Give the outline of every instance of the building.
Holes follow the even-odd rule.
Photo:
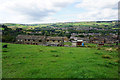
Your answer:
[[[61,37],[51,37],[49,36],[47,37],[45,42],[47,42],[45,44],[49,46],[64,46],[64,39]]]
[[[21,44],[27,44],[36,45],[40,45],[45,44],[45,36],[41,36],[29,35],[18,35],[16,38],[16,43]]]
[[[72,46],[75,47],[77,46],[77,41],[72,41]]]
[[[64,46],[64,39],[61,37],[53,37],[47,36],[49,37],[45,36],[40,36],[36,35],[38,36],[34,35],[18,35],[16,38],[16,43],[21,44],[25,44],[38,45],[42,45],[55,46]]]
[[[70,40],[66,37],[62,37],[64,40],[64,42],[68,42]]]
[[[116,43],[116,41],[117,39],[113,37],[109,36],[98,36],[94,37],[91,37],[89,42],[92,43],[99,44],[103,43],[110,44]]]
[[[81,46],[83,42],[83,40],[75,40],[77,41],[72,41],[72,46],[74,47]]]

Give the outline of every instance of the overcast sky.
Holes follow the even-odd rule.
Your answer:
[[[118,18],[118,1],[120,0],[0,0],[0,23],[45,23],[62,22],[67,22],[84,21],[88,21],[105,20],[117,20]]]

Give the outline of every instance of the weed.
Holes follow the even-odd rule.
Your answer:
[[[58,52],[55,50],[51,50],[51,52]]]
[[[51,56],[58,57],[59,57],[59,55],[53,55]]]
[[[102,53],[94,52],[96,53],[95,54],[100,55],[104,54]]]
[[[102,58],[112,59],[112,56],[108,55],[102,55]]]

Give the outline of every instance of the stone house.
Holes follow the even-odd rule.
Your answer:
[[[50,45],[57,46],[64,46],[64,39],[61,37],[53,37],[47,36],[49,37],[45,36],[40,36],[36,35],[38,36],[34,35],[18,35],[16,38],[16,43],[21,44],[25,44],[38,45],[47,45],[52,46]]]
[[[82,40],[75,40],[77,41],[72,41],[72,46],[75,47],[83,45],[81,44],[85,42]]]
[[[45,41],[46,42],[45,45],[60,46],[64,46],[64,39],[61,37],[52,37],[48,36]]]
[[[18,35],[16,38],[16,43],[21,44],[27,44],[36,45],[40,45],[45,44],[45,39],[46,37],[45,36],[41,36],[29,35]]]
[[[90,39],[90,43],[97,43],[95,44],[104,43],[111,44],[116,42],[117,39],[114,38],[110,36],[97,36],[95,37],[91,37]]]

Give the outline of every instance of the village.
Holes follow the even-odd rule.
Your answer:
[[[118,33],[117,29],[112,29],[116,27],[114,24],[112,27],[111,27],[107,25],[102,25],[102,28],[101,25],[96,25],[93,27],[94,26],[89,27],[83,26],[85,27],[78,26],[68,25],[61,27],[63,25],[59,25],[59,26],[55,24],[53,25],[53,24],[46,27],[37,27],[33,29],[34,28],[29,28],[29,30],[25,30],[26,35],[18,35],[16,38],[16,43],[27,44],[41,45],[58,46],[70,46],[65,44],[63,44],[67,42],[71,43],[71,47],[86,46],[83,44],[90,43],[96,44],[98,45],[111,44],[115,44],[117,45],[120,41],[118,39]],[[51,27],[52,26],[54,27]]]
[[[3,35],[2,41],[5,42],[10,42],[18,44],[26,44],[37,45],[54,46],[66,46],[71,47],[86,46],[86,44],[90,43],[98,45],[102,45],[101,46],[105,44],[113,45],[114,44],[118,45],[120,42],[118,34],[117,24],[114,24],[117,22],[112,21],[114,22],[109,22],[107,23],[104,25],[100,25],[104,23],[100,23],[99,26],[97,22],[89,26],[83,25],[74,25],[77,23],[72,23],[54,24],[50,24],[46,26],[42,27],[36,27],[30,28],[32,27],[24,28],[16,28],[12,27],[11,29],[10,25],[6,26],[5,25],[1,25],[4,29],[2,33]],[[66,44],[67,42],[71,44],[72,45],[68,45]],[[10,38],[9,38],[5,35],[9,35]],[[35,26],[33,25],[26,25],[29,26]],[[89,22],[85,24],[90,24],[90,22]],[[108,23],[113,25],[106,25],[107,24],[109,24]],[[22,26],[24,25],[22,24],[21,24]],[[8,40],[9,39],[11,40]]]
[[[118,54],[120,40],[120,36],[118,36],[118,28],[113,23],[112,27],[111,25],[102,25],[103,23],[93,26],[93,24],[89,26],[86,22],[87,26],[79,25],[80,26],[71,25],[67,23],[63,25],[55,24],[41,26],[27,25],[27,27],[23,26],[21,28],[21,25],[17,26],[16,24],[3,25],[1,25],[2,43],[2,50],[3,70],[3,77],[9,76],[9,75],[16,78],[19,77],[24,77],[24,78],[28,77],[37,78],[35,77],[42,78],[50,78],[51,76],[54,78],[59,78],[58,75],[62,75],[60,77],[66,78],[67,77],[71,78],[71,77],[75,76],[75,78],[91,77],[96,78],[96,74],[99,77],[103,76],[104,78],[108,77],[112,75],[112,77],[117,77],[118,73],[118,65],[119,61]],[[105,23],[103,24],[107,24],[109,23]],[[16,74],[16,76],[13,75]],[[82,76],[79,75],[82,74]],[[99,67],[99,72],[98,70]]]
[[[86,80],[90,79],[101,80],[120,80],[120,68],[118,68],[120,65],[120,25],[119,27],[120,19],[120,1],[116,0],[0,0],[0,36],[1,40],[0,41],[1,45],[0,54],[0,78],[3,80],[15,80],[13,79],[22,80],[26,79],[31,80],[40,80],[44,79],[49,80],[49,79],[53,80],[66,79],[64,80],[81,79]]]
[[[64,37],[57,37],[45,36],[31,35],[18,35],[16,38],[16,42],[15,43],[21,44],[25,44],[38,45],[53,46],[70,46],[68,45],[64,45],[65,42],[70,42],[73,44],[71,46],[73,47],[84,46],[84,44],[88,43],[92,43],[100,45],[109,44],[117,43],[116,44],[116,46],[118,42],[117,41],[117,36],[111,35],[111,37],[109,36],[102,36],[88,37],[83,37],[85,38],[79,37],[75,37],[75,34],[73,34],[70,38]]]

